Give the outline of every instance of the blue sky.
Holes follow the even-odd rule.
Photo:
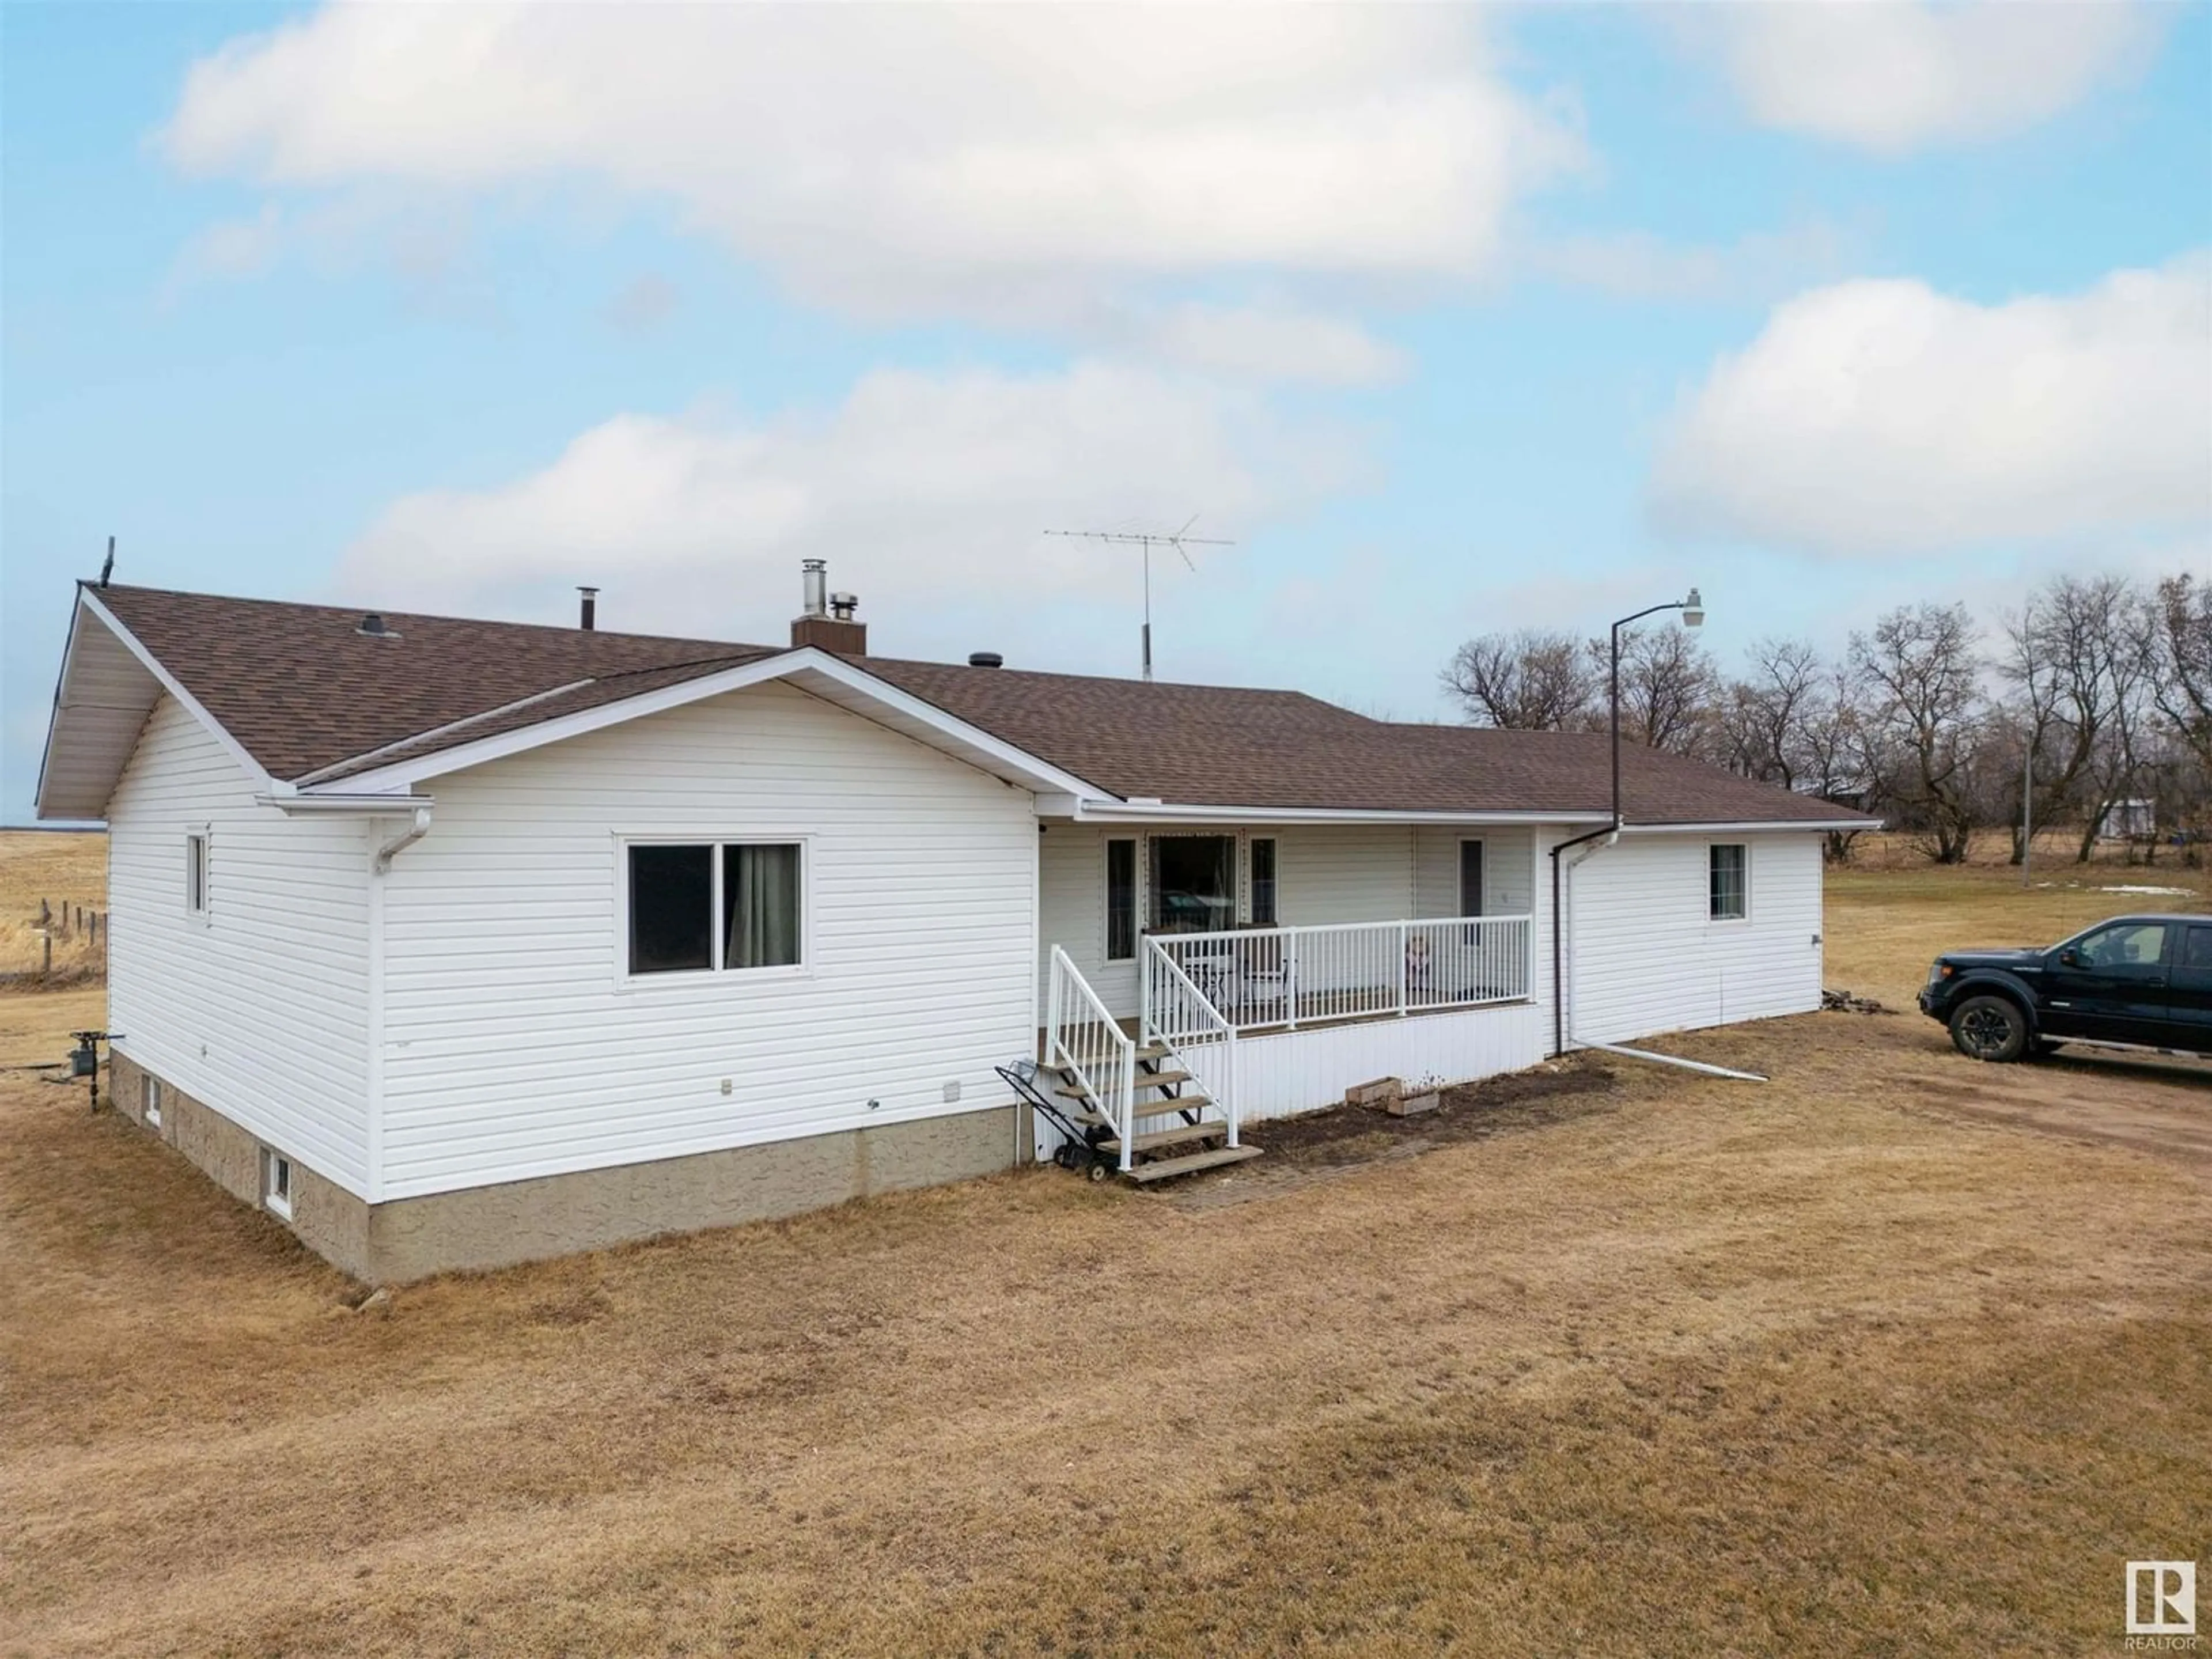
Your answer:
[[[794,607],[799,558],[825,556],[887,653],[939,657],[995,647],[1019,665],[1133,671],[1138,615],[1133,556],[1040,536],[1048,526],[1156,529],[1188,519],[1237,544],[1153,571],[1163,677],[1297,685],[1401,719],[1443,715],[1435,672],[1465,635],[1523,623],[1585,629],[1698,582],[1723,662],[1762,635],[1799,635],[1832,648],[1893,603],[1967,597],[1988,617],[2025,580],[2082,568],[2212,572],[2212,7],[1897,6],[1178,11],[7,6],[0,122],[0,595],[5,714],[0,817],[25,819],[71,589],[116,534],[120,580],[556,621],[594,581],[606,625],[774,641]]]

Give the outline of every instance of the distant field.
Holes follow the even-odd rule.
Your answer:
[[[0,831],[0,975],[39,969],[43,959],[38,923],[42,898],[58,914],[66,907],[73,918],[76,909],[106,910],[106,836],[103,834],[13,830]],[[56,934],[52,959],[56,973],[82,977],[103,972],[103,953],[91,947],[85,931],[71,926]]]
[[[1771,1074],[1762,1086],[1584,1057],[1542,1111],[1451,1098],[1434,1149],[1411,1157],[1405,1133],[1334,1138],[1305,1182],[1140,1194],[1039,1170],[521,1269],[400,1289],[383,1312],[350,1312],[358,1288],[75,1088],[0,1075],[0,1653],[1643,1654],[2072,1654],[2118,1650],[2123,1561],[2202,1553],[2212,1496],[2212,1077],[2202,1068],[2094,1060],[1997,1069],[1960,1060],[1932,1023],[1903,1014],[1808,1016],[1668,1040],[1678,1051]],[[1901,1002],[1944,945],[2054,938],[2127,896],[2019,884],[1999,870],[1844,873],[1831,884],[1829,980]],[[87,994],[0,997],[24,1044],[56,1054]]]

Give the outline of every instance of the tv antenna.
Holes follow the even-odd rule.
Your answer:
[[[1233,540],[1192,537],[1188,533],[1199,515],[1195,514],[1176,532],[1136,532],[1073,530],[1048,530],[1042,533],[1069,538],[1099,540],[1107,543],[1139,545],[1143,551],[1142,678],[1148,683],[1153,679],[1153,667],[1150,607],[1150,554],[1153,544],[1172,547],[1190,570],[1196,568],[1186,549],[1189,545],[1227,546],[1236,544]]]

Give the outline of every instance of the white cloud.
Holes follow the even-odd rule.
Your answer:
[[[1575,121],[1516,94],[1496,74],[1473,15],[1435,8],[780,8],[340,4],[228,46],[193,65],[161,144],[177,165],[198,174],[244,174],[273,187],[417,186],[465,193],[563,179],[678,205],[687,220],[815,296],[883,312],[1055,302],[1072,285],[1251,267],[1319,274],[1465,275],[1489,264],[1514,198],[1581,158]]]
[[[1083,605],[1129,590],[1133,554],[1094,543],[1043,536],[1045,529],[1129,526],[1132,512],[1171,527],[1202,509],[1204,533],[1234,536],[1358,479],[1364,465],[1358,441],[1331,428],[1284,425],[1252,397],[1185,378],[1094,362],[1026,378],[980,371],[936,376],[886,370],[869,374],[833,411],[755,423],[622,414],[581,434],[543,470],[488,489],[418,493],[394,502],[343,557],[337,584],[346,596],[407,606],[562,617],[574,582],[605,585],[608,625],[740,637],[779,637],[794,601],[798,559],[830,558],[836,583],[861,592],[884,647],[914,650],[953,623],[995,615],[1008,631],[1059,605]],[[1078,611],[1055,653],[1076,661],[1096,621]]]
[[[2155,270],[2118,272],[2083,295],[1982,306],[1938,294],[1919,281],[1856,281],[1817,289],[1781,306],[1747,349],[1721,359],[1675,413],[1656,464],[1651,497],[1662,526],[1834,554],[1893,554],[1989,544],[2148,532],[2212,520],[2212,261],[2197,255]]]
[[[1797,3],[1714,6],[1676,14],[1674,20],[1693,42],[1719,61],[1738,100],[1760,124],[1893,155],[1942,143],[1981,141],[2012,133],[2050,118],[2142,67],[2163,27],[2153,8],[2106,0],[2102,3],[2023,4],[1986,0],[1933,5],[1922,0],[1801,0]]]

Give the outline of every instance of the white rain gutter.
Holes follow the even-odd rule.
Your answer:
[[[433,797],[413,795],[318,793],[290,794],[256,794],[255,805],[275,808],[289,816],[317,815],[396,816],[429,809],[434,804]]]

